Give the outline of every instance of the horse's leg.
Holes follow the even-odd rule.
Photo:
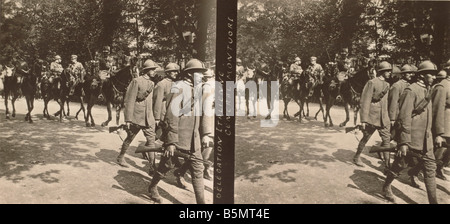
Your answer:
[[[349,104],[346,102],[344,106],[345,111],[346,113],[346,117],[345,121],[340,124],[339,126],[342,127],[346,126],[346,125],[350,119],[349,116],[350,118],[349,113]]]
[[[356,106],[354,109],[354,123],[355,127],[357,123],[358,113],[360,108],[358,107],[360,106]]]
[[[30,102],[29,105],[30,103],[29,114],[29,123],[33,123],[33,121],[31,117],[31,112],[33,111],[34,107],[34,96],[30,96],[28,97]]]
[[[323,118],[325,121],[325,114],[323,108],[323,101],[322,97],[319,97],[319,109],[316,113],[314,119],[317,120],[317,117],[320,112],[322,112]]]
[[[67,97],[66,101],[67,107],[67,114],[64,116],[70,116],[70,106],[69,105],[70,101]]]
[[[78,120],[78,115],[82,110],[83,114],[83,117],[86,121],[86,116],[84,104],[84,97],[80,96],[80,108],[77,112],[75,118],[76,119]]]
[[[30,101],[28,96],[25,96],[26,104],[27,108],[27,112],[25,116],[25,121],[29,121],[30,113]]]
[[[289,97],[286,101],[285,106],[286,113],[287,117],[287,120],[290,120],[289,109],[288,111],[288,106],[291,100]]]
[[[5,102],[4,101],[5,105],[6,119],[10,119],[9,114],[10,116],[8,105],[8,99],[9,97],[8,90],[5,90],[4,98]]]
[[[117,106],[116,109],[116,125],[119,125],[120,118],[120,114],[121,112],[122,106]]]
[[[112,120],[111,109],[111,102],[107,100],[106,105],[108,114],[108,118],[107,121],[103,122],[102,124],[103,128],[104,126],[108,126],[109,122]]]
[[[14,93],[11,100],[12,108],[13,108],[12,115],[10,116],[15,117],[16,113],[15,104],[16,99],[17,101],[18,96],[17,92],[15,95]]]

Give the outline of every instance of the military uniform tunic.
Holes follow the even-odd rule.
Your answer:
[[[361,122],[364,123],[364,122],[379,128],[384,127],[390,127],[390,121],[388,113],[388,94],[383,95],[382,99],[377,99],[382,93],[384,90],[387,93],[386,88],[389,89],[389,85],[386,81],[379,78],[375,78],[368,81],[365,86],[362,93],[360,103],[361,101],[361,111],[360,109]]]
[[[409,84],[406,80],[402,79],[393,84],[389,92],[388,98],[389,110],[389,117],[391,121],[396,121],[398,116],[399,110],[399,105],[398,105],[400,97],[404,90],[406,88],[410,85]]]
[[[433,88],[433,95],[432,99],[433,107],[433,131],[434,135],[440,135],[444,137],[450,137],[450,78],[448,78],[443,80]]]
[[[125,109],[124,111],[125,121],[138,125],[142,127],[154,127],[155,121],[153,114],[153,93],[154,83],[149,79],[143,77],[145,76],[141,76],[134,79],[128,86],[124,100]]]
[[[166,103],[167,97],[170,93],[173,82],[170,78],[164,78],[164,79],[157,83],[154,93],[154,101],[153,112],[155,120],[158,121],[164,120],[164,118],[166,111]]]

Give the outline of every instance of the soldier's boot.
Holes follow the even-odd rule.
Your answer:
[[[117,163],[121,166],[127,168],[129,167],[127,163],[125,161],[124,156],[128,148],[128,147],[129,146],[123,145],[119,154],[117,158]]]
[[[361,160],[360,157],[361,153],[363,149],[363,147],[358,146],[357,152],[355,154],[353,158],[353,163],[358,166],[360,167],[364,167],[364,165]]]
[[[174,171],[174,176],[175,176],[177,181],[177,185],[178,187],[183,189],[187,189],[187,184],[184,178],[184,176],[189,168],[189,166],[188,162],[185,162],[182,166]]]
[[[418,182],[418,175],[423,165],[419,164],[417,165],[416,165],[409,170],[408,169],[408,174],[410,178],[410,185],[415,188],[420,189],[421,189],[420,185],[416,182]]]
[[[383,195],[388,201],[395,203],[396,200],[393,193],[391,188],[391,184],[395,178],[391,173],[388,173],[388,176],[387,176],[384,184],[382,189]]]
[[[432,176],[424,175],[424,181],[427,193],[428,199],[430,204],[438,204],[436,192],[437,189],[435,176],[434,175]]]
[[[157,186],[159,182],[162,178],[162,176],[158,173],[156,173],[153,177],[151,183],[148,188],[148,193],[149,191],[150,197],[151,199],[158,203],[162,203],[162,198],[159,194],[157,187]]]
[[[360,157],[361,154],[364,149],[365,145],[369,139],[371,137],[368,135],[364,135],[362,139],[360,141],[357,148],[357,152],[355,154],[353,158],[353,163],[358,166],[360,167],[364,167],[364,165],[361,160]]]
[[[443,171],[443,167],[441,166],[440,168],[438,165],[436,172],[436,177],[438,178],[446,181],[447,179],[444,174]]]

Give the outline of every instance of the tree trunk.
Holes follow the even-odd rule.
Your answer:
[[[213,1],[207,0],[199,0],[197,4],[199,9],[198,14],[199,12],[198,20],[196,38],[194,42],[194,49],[197,55],[192,55],[201,61],[205,61],[206,57],[206,47],[208,30],[208,26],[210,19],[213,6]]]
[[[431,56],[431,60],[439,66],[447,60],[444,57],[444,53],[446,53],[446,47],[448,48],[448,43],[445,47],[446,43],[445,39],[449,34],[449,14],[450,10],[449,6],[449,2],[434,2],[432,9],[432,19],[434,23],[434,31],[433,37],[434,39],[432,43],[431,49],[433,53]]]

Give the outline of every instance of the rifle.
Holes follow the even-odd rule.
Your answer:
[[[390,152],[396,152],[397,150],[397,145],[391,143],[390,146],[384,147],[380,146],[376,145],[378,146],[373,146],[370,148],[369,153],[373,153]]]
[[[362,128],[362,126],[361,125],[357,125],[353,127],[346,127],[345,129],[345,133],[347,133],[357,130],[361,130]]]
[[[178,147],[177,146],[177,150],[174,150],[174,156],[183,158],[186,160],[194,161],[198,162],[202,162],[202,163],[207,165],[211,165],[213,164],[209,161],[198,158],[188,153],[183,152],[183,151],[187,151],[189,150],[182,149]],[[147,146],[143,145],[139,145],[136,150],[135,153],[153,152],[164,153],[165,150],[164,149],[162,145],[156,146],[155,148],[151,148]]]
[[[109,127],[109,133],[115,132],[115,131],[123,129],[122,130],[128,131],[127,125],[126,124],[122,124],[118,126],[115,126]]]

